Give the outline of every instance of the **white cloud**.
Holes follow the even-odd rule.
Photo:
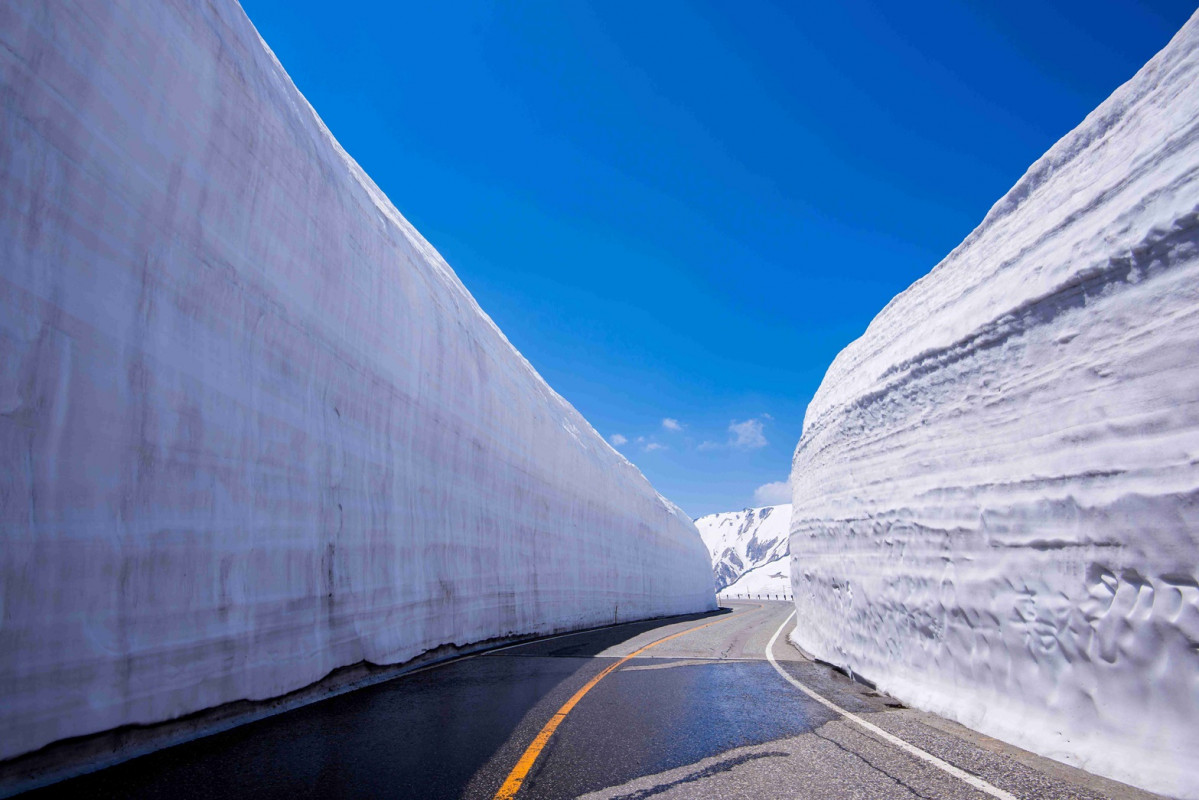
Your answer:
[[[710,441],[702,441],[697,447],[698,450],[703,451],[718,449],[724,447],[721,443]]]
[[[790,503],[792,499],[790,486],[787,481],[779,481],[762,485],[755,490],[753,498],[755,506],[769,506]]]
[[[730,445],[737,448],[746,449],[754,449],[766,446],[767,442],[763,434],[763,419],[749,419],[742,422],[732,421],[729,426],[730,440]],[[763,418],[769,419],[768,415]]]
[[[646,452],[650,452],[658,450],[665,449],[666,447],[665,445],[655,442],[651,442],[646,444],[644,448]]]
[[[623,445],[627,443],[628,439],[624,436],[618,433],[612,435],[609,439],[610,443],[614,446],[618,447]]]
[[[638,443],[644,443],[646,440],[644,436],[638,436],[635,441]]]
[[[664,430],[674,432],[678,432],[682,431],[684,426],[676,419],[670,418],[664,418],[661,424]]]

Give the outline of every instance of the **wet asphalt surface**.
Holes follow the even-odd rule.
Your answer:
[[[615,661],[662,637],[721,620],[655,647],[620,666],[593,687],[563,721],[535,763],[517,797],[643,800],[665,798],[947,798],[988,796],[871,735],[787,684],[763,656],[767,643],[794,607],[786,602],[734,602],[732,611],[617,626],[493,651],[374,685],[141,757],[21,797],[158,798],[491,798],[545,723],[577,689]],[[935,717],[912,710],[801,655],[781,637],[773,651],[782,668],[832,702],[1021,798],[1146,798],[1146,794],[1028,754]]]

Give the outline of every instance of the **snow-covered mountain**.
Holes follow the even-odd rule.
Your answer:
[[[696,528],[539,376],[488,317],[445,262],[332,137],[234,0],[159,2],[108,0],[102,3],[0,3],[0,472],[0,760],[59,739],[171,719],[230,701],[276,698],[354,663],[395,664],[440,647],[713,608],[710,566]]]
[[[1038,160],[957,249],[881,311],[862,336],[837,356],[808,408],[791,475],[795,506],[791,538],[799,645],[821,658],[846,665],[912,705],[929,709],[1030,749],[1159,792],[1199,799],[1199,180],[1199,21],[1197,15],[1136,75]]]
[[[785,555],[780,559],[757,566],[745,572],[734,582],[719,592],[721,596],[730,598],[745,597],[764,597],[778,599],[787,599],[791,598],[790,557]]]
[[[790,503],[708,515],[694,520],[711,558],[716,588],[721,594],[752,593],[790,594],[788,546],[788,533],[791,511]]]

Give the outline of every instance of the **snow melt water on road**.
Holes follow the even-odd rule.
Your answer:
[[[452,271],[333,139],[233,0],[146,2],[0,4],[0,493],[0,759],[53,741],[133,723],[152,723],[238,699],[275,697],[355,662],[397,663],[435,647],[714,608],[710,566],[694,525],[540,378],[477,305]]]
[[[1038,161],[965,241],[928,275],[890,302],[862,336],[836,358],[808,410],[793,465],[792,577],[799,621],[794,637],[804,649],[863,675],[899,698],[1039,752],[1153,790],[1199,798],[1199,178],[1199,18],[1193,18],[1164,50]]]

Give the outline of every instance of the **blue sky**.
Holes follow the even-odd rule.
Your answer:
[[[442,255],[519,350],[595,427],[641,468],[656,487],[694,516],[761,503],[763,486],[786,479],[807,406],[830,362],[892,297],[929,270],[965,237],[1032,162],[1166,44],[1195,8],[1182,2],[856,2],[818,3],[696,2],[376,2],[372,0],[243,0],[247,13],[336,137]]]

